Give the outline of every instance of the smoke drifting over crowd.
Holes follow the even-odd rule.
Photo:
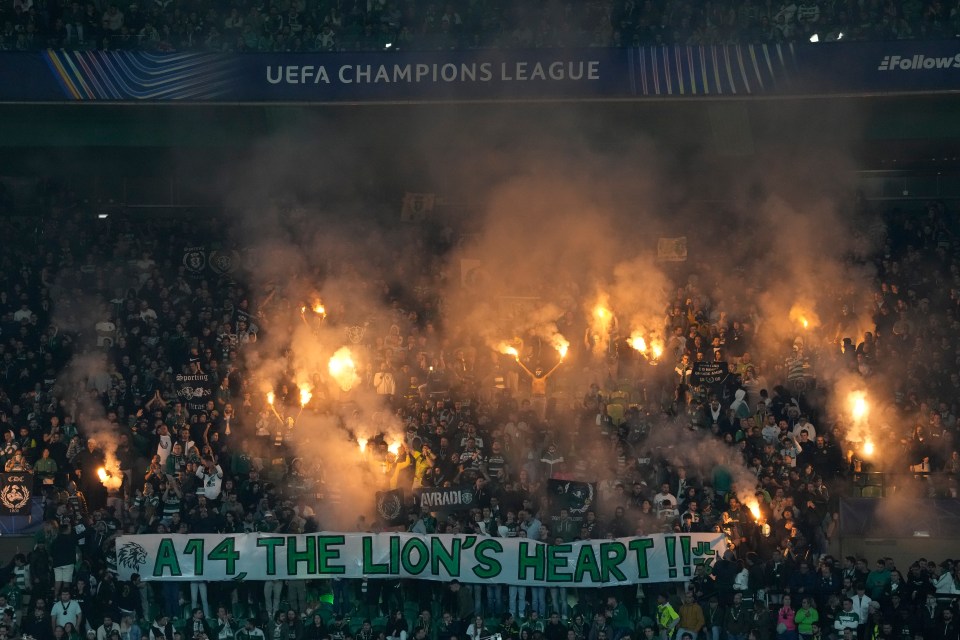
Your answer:
[[[294,443],[309,472],[362,481],[341,483],[342,525],[371,503],[373,487],[356,472],[368,441],[383,432],[388,445],[403,439],[404,425],[368,383],[381,364],[365,346],[375,336],[388,340],[404,298],[415,295],[428,304],[428,315],[412,322],[444,349],[449,364],[458,349],[472,362],[485,361],[509,347],[545,370],[564,360],[558,372],[571,391],[560,406],[578,406],[587,387],[616,376],[610,336],[619,335],[647,358],[649,379],[668,385],[677,356],[665,318],[674,304],[693,298],[693,308],[715,313],[701,321],[728,326],[731,318],[747,318],[758,332],[751,356],[769,372],[780,372],[792,344],[811,350],[824,348],[840,336],[859,340],[871,327],[857,296],[871,285],[874,276],[864,258],[881,240],[862,233],[844,176],[850,167],[821,157],[748,158],[727,186],[728,201],[708,204],[683,186],[691,179],[683,167],[696,165],[645,139],[620,140],[607,151],[574,134],[574,123],[544,125],[525,135],[532,122],[508,120],[458,140],[453,124],[423,125],[423,147],[402,150],[436,184],[439,195],[466,205],[442,208],[425,224],[401,224],[398,213],[371,210],[369,192],[405,163],[372,131],[340,131],[329,121],[306,127],[310,134],[267,140],[246,158],[222,169],[223,202],[233,218],[222,239],[244,249],[249,267],[241,277],[251,313],[261,330],[243,352],[248,385],[263,397],[254,400],[267,411],[266,394],[275,393],[274,421],[296,420]],[[655,422],[648,446],[709,478],[716,465],[727,465],[744,500],[751,498],[757,477],[682,419],[660,419],[659,397],[646,398]],[[823,357],[817,376],[837,391],[835,413],[845,414],[846,394],[886,386],[880,381],[847,380]],[[657,257],[658,237],[688,237],[687,262],[662,262]],[[110,443],[103,415],[87,415],[86,433]],[[97,374],[96,361],[77,359],[69,383]],[[458,163],[449,164],[452,151],[436,152],[445,136],[455,137],[449,148],[471,148]],[[852,333],[835,323],[843,304],[850,305]],[[397,373],[397,394],[410,382]],[[315,412],[317,407],[334,407],[331,414]]]

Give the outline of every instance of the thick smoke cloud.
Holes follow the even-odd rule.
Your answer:
[[[439,264],[428,254],[417,227],[367,223],[377,215],[358,213],[365,199],[357,188],[354,201],[329,179],[363,173],[364,166],[383,166],[383,158],[358,155],[343,135],[319,124],[327,149],[343,150],[335,162],[298,140],[267,141],[245,168],[230,167],[225,175],[245,177],[227,200],[241,212],[232,230],[233,238],[259,256],[251,281],[251,298],[265,301],[271,329],[247,359],[267,389],[277,378],[308,378],[339,396],[325,364],[337,349],[349,343],[342,328],[391,315],[391,305],[383,294],[391,281],[439,277],[442,311],[434,320],[446,339],[477,336],[490,351],[519,339],[527,350],[523,355],[548,366],[557,360],[555,345],[560,334],[581,355],[564,374],[571,389],[604,379],[609,322],[597,320],[598,307],[614,313],[619,335],[664,340],[664,315],[677,296],[701,298],[702,304],[727,313],[709,320],[723,325],[731,315],[752,318],[759,329],[755,360],[765,362],[772,377],[797,336],[811,344],[832,336],[838,298],[866,289],[874,275],[858,261],[871,246],[850,242],[858,227],[847,198],[849,164],[813,156],[785,160],[757,157],[743,161],[743,170],[725,186],[729,198],[722,207],[705,204],[682,188],[686,177],[679,158],[640,136],[599,149],[583,129],[556,117],[541,125],[509,119],[483,122],[480,131],[465,132],[447,120],[424,125],[422,140],[450,139],[449,149],[471,149],[456,162],[426,143],[407,152],[441,185],[453,185],[451,197],[472,205],[438,224],[463,237]],[[728,468],[743,499],[752,495],[756,478],[732,456],[683,426],[665,420],[653,433],[649,446],[679,453],[679,461],[707,477],[718,464]],[[688,236],[691,256],[684,266],[657,262],[656,247],[659,236]],[[344,447],[338,460],[357,458],[354,441],[338,434],[369,430],[341,419],[317,426],[339,433],[321,446]],[[375,394],[351,395],[354,423],[385,412]],[[324,326],[306,326],[296,309],[318,298],[332,311]],[[378,259],[380,246],[409,246],[400,263],[384,264]],[[367,381],[378,364],[359,350],[355,355],[360,377]],[[302,167],[310,166],[317,181],[302,179]],[[326,203],[325,188],[338,192],[336,203]],[[841,375],[825,370],[819,372],[827,382]],[[591,332],[599,338],[587,346]]]
[[[327,477],[349,475],[362,456],[356,439],[383,431],[397,438],[403,429],[379,396],[357,383],[346,389],[330,373],[329,360],[340,348],[349,347],[359,381],[367,383],[380,364],[374,354],[360,347],[372,331],[384,336],[397,314],[388,292],[421,286],[434,289],[431,322],[448,348],[473,335],[488,350],[519,338],[527,349],[523,356],[553,364],[560,336],[571,345],[573,364],[562,371],[571,390],[604,379],[607,321],[599,328],[595,311],[600,306],[615,314],[620,336],[665,340],[664,319],[672,302],[689,297],[726,314],[707,318],[712,323],[727,325],[730,317],[751,318],[759,331],[754,361],[765,362],[772,378],[796,337],[811,345],[835,338],[838,305],[850,304],[859,331],[870,329],[867,307],[857,295],[873,283],[873,272],[860,260],[871,246],[850,203],[849,163],[809,153],[742,158],[739,172],[726,171],[725,204],[706,203],[685,185],[712,182],[690,174],[691,168],[709,165],[638,135],[609,136],[610,128],[581,119],[582,114],[484,118],[471,111],[472,130],[450,115],[443,119],[428,111],[409,122],[421,140],[400,151],[383,142],[384,125],[340,131],[335,114],[300,123],[298,136],[272,136],[240,160],[222,168],[218,187],[231,217],[224,236],[245,250],[247,297],[265,329],[243,352],[253,386],[261,395],[285,385],[309,385],[317,398],[343,402],[332,417],[317,417],[309,407],[296,424],[299,457],[324,461]],[[372,192],[413,173],[421,177],[417,187],[469,204],[430,225],[453,249],[434,257],[422,226],[397,224],[398,210],[382,210]],[[662,421],[651,438],[651,446],[670,447],[703,476],[720,464],[732,466],[738,489],[748,496],[754,480],[713,442],[672,422]],[[687,236],[691,253],[685,264],[657,262],[656,247],[660,237]],[[341,522],[370,502],[370,484],[343,483]],[[820,375],[829,383],[839,380],[842,368],[823,357]],[[312,312],[314,302],[323,301],[325,316]],[[592,332],[600,338],[587,346]]]

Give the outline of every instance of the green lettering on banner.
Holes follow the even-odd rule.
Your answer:
[[[328,564],[330,560],[340,559],[341,555],[341,548],[345,543],[345,536],[340,535],[338,536],[319,536],[318,541],[319,550],[317,554],[319,574],[324,575],[340,575],[346,572],[345,566],[337,565]]]
[[[297,535],[288,536],[287,553],[287,573],[291,576],[300,575],[298,569],[299,564],[305,562],[306,564],[307,575],[316,575],[317,570],[316,545],[316,540],[311,536],[306,537],[305,542],[305,549],[301,551],[297,549]]]
[[[266,537],[257,539],[257,547],[266,548],[266,574],[273,577],[277,574],[276,563],[276,548],[281,547],[285,545],[285,539],[282,537]]]
[[[225,565],[225,573],[233,576],[236,572],[236,563],[241,555],[235,549],[235,541],[234,537],[230,536],[225,538],[219,543],[214,548],[206,557],[210,560],[224,561]]]
[[[601,580],[600,568],[592,547],[589,543],[585,543],[580,546],[574,573],[574,582],[581,583],[584,578],[584,574],[589,574],[591,581],[598,584]]]
[[[636,561],[638,569],[638,573],[637,578],[642,579],[649,578],[649,574],[647,554],[650,549],[654,547],[654,541],[649,538],[640,538],[631,540],[628,544],[629,549],[636,554]]]
[[[410,575],[420,575],[430,562],[429,550],[425,542],[419,538],[409,538],[403,546],[400,556],[402,565],[405,572]],[[417,552],[417,561],[414,563],[411,557],[414,550]]]
[[[379,575],[386,574],[390,571],[388,565],[384,563],[375,563],[373,557],[373,538],[365,535],[362,539],[362,570],[364,575]]]
[[[184,554],[192,554],[194,557],[194,568],[193,575],[198,577],[203,576],[204,544],[204,539],[190,539],[184,547]]]
[[[569,555],[572,550],[572,544],[556,544],[548,546],[547,555],[546,580],[552,583],[569,582],[573,582],[573,575],[560,570],[569,568]]]
[[[139,566],[145,580],[234,580],[257,575],[259,580],[329,578],[348,575],[398,579],[402,577],[436,580],[458,579],[480,584],[491,581],[516,585],[571,586],[579,583],[585,587],[675,579],[702,564],[709,568],[714,545],[724,539],[720,534],[661,535],[551,544],[523,538],[510,540],[480,536],[450,536],[397,533],[366,534],[362,533],[266,534],[253,533],[218,535],[162,535],[153,537],[146,549],[147,561]],[[118,548],[131,543],[125,537]]]
[[[503,552],[503,547],[501,543],[495,539],[485,538],[478,543],[474,549],[474,555],[477,563],[472,571],[476,577],[486,580],[500,576],[502,569],[502,565],[495,555]],[[487,555],[488,551],[494,555]]]
[[[616,581],[623,582],[627,580],[626,576],[620,568],[620,564],[625,560],[627,552],[623,544],[619,542],[606,542],[600,544],[600,550],[601,572],[602,582],[606,583],[612,579]]]
[[[534,580],[540,581],[544,579],[545,567],[545,545],[541,543],[532,543],[524,541],[519,543],[517,562],[518,566],[517,579],[526,581],[528,569],[534,568]],[[526,554],[531,545],[536,552],[531,556]]]
[[[440,575],[440,571],[441,565],[446,574],[452,578],[458,578],[460,574],[461,549],[462,541],[458,538],[451,538],[452,549],[448,550],[444,543],[443,539],[436,537],[431,537],[431,570],[434,575]]]
[[[182,573],[174,544],[170,538],[162,538],[157,550],[157,557],[154,566],[153,576],[158,577],[163,577],[165,569],[169,569],[171,577],[181,577]]]
[[[390,557],[389,558],[389,573],[392,575],[399,575],[400,547],[400,538],[396,536],[391,536],[389,540]]]

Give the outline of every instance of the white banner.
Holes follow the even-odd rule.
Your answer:
[[[333,578],[412,578],[470,583],[494,581],[500,584],[538,586],[574,583],[583,587],[690,580],[697,565],[711,565],[727,547],[724,535],[711,533],[658,535],[549,545],[528,539],[487,537],[470,535],[421,535],[406,533],[323,533],[300,535],[246,534],[190,534],[120,536],[117,543],[117,563],[120,580],[128,580],[136,572],[144,581],[171,580],[183,581],[270,580]]]

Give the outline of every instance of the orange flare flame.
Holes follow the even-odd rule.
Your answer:
[[[754,518],[757,522],[761,519],[762,515],[759,503],[756,499],[751,499],[746,502],[746,505]]]
[[[341,347],[330,359],[328,363],[328,368],[329,372],[343,391],[349,391],[359,379],[356,373],[356,366],[353,360],[352,355],[348,347]]]
[[[311,387],[306,384],[300,384],[299,387],[300,404],[302,408],[307,405],[310,401],[312,397]]]

